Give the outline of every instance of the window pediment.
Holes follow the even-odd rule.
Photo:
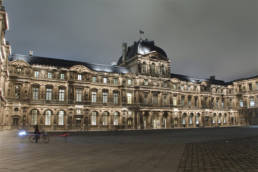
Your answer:
[[[86,67],[82,65],[76,65],[74,66],[73,66],[69,69],[72,71],[74,71],[80,73],[87,72],[91,72],[91,70]]]

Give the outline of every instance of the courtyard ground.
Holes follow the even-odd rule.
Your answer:
[[[217,128],[195,129],[187,129],[144,131],[103,132],[79,133],[70,133],[67,138],[61,136],[57,133],[53,133],[48,144],[39,144],[31,143],[26,139],[17,138],[17,131],[0,131],[0,172],[73,172],[116,172],[120,171],[131,172],[142,172],[146,171],[151,172],[167,171],[184,172],[188,171],[201,172],[218,172],[222,171],[229,172],[253,172],[258,171],[258,128]]]

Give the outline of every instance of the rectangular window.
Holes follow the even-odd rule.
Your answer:
[[[258,90],[258,82],[256,82],[256,90]]]
[[[106,84],[107,84],[107,78],[105,76],[103,79],[103,83]]]
[[[252,83],[250,83],[248,84],[249,88],[249,91],[252,91]]]
[[[64,125],[64,111],[59,111],[58,118],[58,125]]]
[[[34,76],[35,78],[39,78],[39,71],[34,71]]]
[[[127,93],[127,104],[132,104],[132,93]]]
[[[33,122],[30,124],[34,125],[37,125],[37,110],[32,110],[32,118],[31,122]]]
[[[177,96],[173,96],[173,105],[176,106],[177,106]]]
[[[250,107],[254,107],[255,106],[255,102],[253,97],[251,97],[250,100]]]
[[[50,124],[51,126],[51,112],[49,111],[48,110],[45,116],[45,125],[49,126]]]
[[[65,77],[64,73],[61,73],[60,75],[60,79],[63,80],[65,79]]]
[[[39,96],[39,88],[35,87],[33,87],[32,91],[33,89],[33,100],[38,100]]]
[[[113,84],[116,85],[118,85],[118,79],[116,78],[113,79]]]
[[[96,126],[97,116],[96,112],[92,112],[91,119],[91,125]]]
[[[49,71],[47,77],[48,75],[48,79],[52,79],[52,73],[50,72]]]
[[[52,100],[52,88],[47,88],[46,91],[46,100]]]
[[[242,107],[244,106],[243,100],[240,100],[239,102],[239,106]]]
[[[183,96],[181,96],[181,105],[184,105],[185,97]]]
[[[144,81],[144,85],[147,86],[148,84],[148,80],[146,78]]]
[[[128,79],[127,82],[128,85],[132,85],[132,80],[130,79]]]
[[[59,89],[59,101],[64,101],[65,95],[65,90],[63,89]]]
[[[97,79],[94,75],[92,78],[92,82],[95,83],[97,82]]]
[[[82,90],[80,89],[76,89],[76,102],[82,102]]]
[[[113,94],[113,102],[114,104],[118,104],[118,93],[116,92],[114,93]]]
[[[97,101],[97,94],[94,90],[92,93],[92,103],[96,103]]]
[[[103,103],[107,103],[108,101],[108,92],[103,92]]]
[[[77,75],[77,80],[82,80],[82,75],[80,74]]]

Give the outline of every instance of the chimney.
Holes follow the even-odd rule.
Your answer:
[[[214,76],[210,76],[210,80],[213,81],[215,80],[215,76],[213,75]]]
[[[126,62],[125,61],[125,59],[127,52],[127,43],[124,42],[122,45],[122,63]]]
[[[29,50],[29,56],[33,56],[33,51],[31,50]]]

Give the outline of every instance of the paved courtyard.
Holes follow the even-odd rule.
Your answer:
[[[222,171],[229,172],[253,172],[258,171],[258,128],[216,128],[212,129],[191,129],[148,131],[108,132],[104,132],[72,134],[66,139],[55,132],[50,138],[50,142],[47,144],[40,143],[40,144],[31,143],[26,139],[17,138],[16,131],[0,131],[0,172],[46,172],[63,172],[69,171],[78,172],[94,172],[123,171],[127,172],[142,171],[154,172],[159,171],[186,172],[191,171],[202,172],[207,171],[218,172]]]

